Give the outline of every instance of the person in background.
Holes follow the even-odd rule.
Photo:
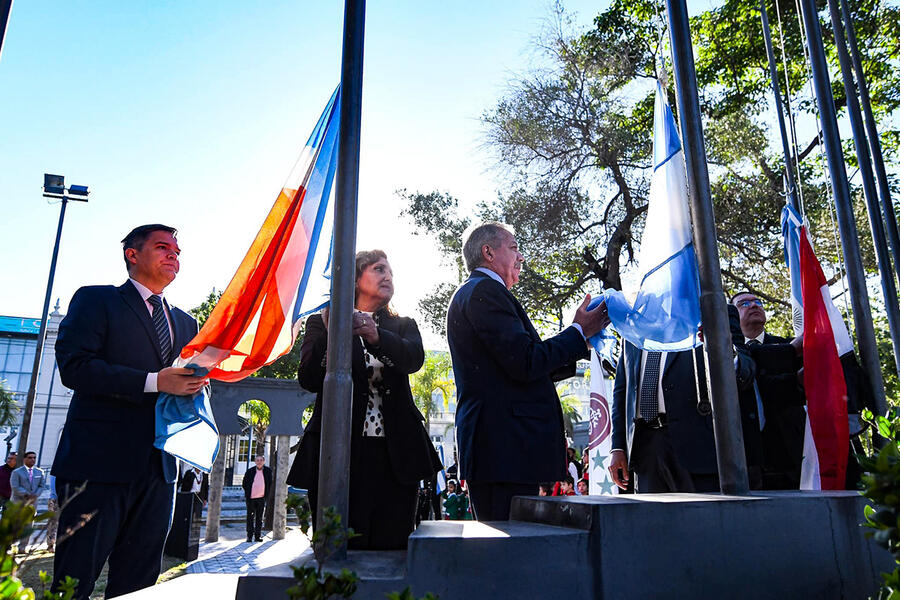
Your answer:
[[[584,496],[588,495],[588,481],[585,479],[580,479],[577,483],[576,491],[578,495],[584,495]]]
[[[271,493],[273,479],[271,469],[265,465],[265,457],[258,454],[255,458],[255,467],[247,470],[243,476],[242,485],[244,491],[247,511],[247,542],[261,542],[262,520],[268,494]]]
[[[35,505],[39,496],[41,495],[46,487],[46,482],[43,470],[35,466],[36,460],[36,453],[31,450],[25,453],[23,466],[16,469],[12,472],[10,479],[10,484],[12,491],[12,499],[14,502],[25,503]]]
[[[463,494],[455,480],[450,480],[447,485],[446,498],[443,503],[447,520],[464,520],[468,507],[468,498]]]
[[[11,452],[7,457],[6,461],[0,468],[0,509],[10,500],[12,493],[10,483],[11,474],[16,467],[17,459],[17,452]]]
[[[567,450],[568,471],[570,476],[576,481],[582,477],[583,473],[583,466],[577,455],[575,447],[568,447]]]
[[[208,500],[208,492],[209,486],[208,479],[208,475],[195,466],[185,472],[181,479],[179,491],[183,493],[194,493],[200,501],[200,508],[205,507]]]
[[[548,483],[541,483],[539,486],[538,496],[548,496],[552,495],[552,484]]]
[[[571,477],[567,475],[560,483],[559,495],[564,496],[572,496],[576,495],[574,488],[574,481]]]

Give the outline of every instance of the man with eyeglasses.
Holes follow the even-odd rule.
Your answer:
[[[732,296],[731,302],[738,310],[741,328],[748,348],[757,366],[756,380],[764,409],[765,425],[762,431],[763,461],[763,488],[768,489],[799,489],[802,462],[806,415],[805,408],[805,396],[802,389],[802,338],[789,339],[765,332],[767,317],[762,300],[754,292],[742,291]]]
[[[743,291],[732,296],[732,302],[738,309],[748,349],[757,365],[757,381],[766,416],[766,424],[762,433],[764,460],[764,488],[769,489],[798,489],[800,484],[806,417],[806,399],[803,387],[803,338],[798,336],[792,340],[765,332],[766,315],[762,301],[753,292]],[[847,489],[855,489],[861,472],[853,453],[863,452],[858,436],[864,429],[857,416],[863,407],[872,407],[874,403],[870,385],[852,350],[840,357],[847,389],[848,415],[850,419],[851,443],[846,482]]]

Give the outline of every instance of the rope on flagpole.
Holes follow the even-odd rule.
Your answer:
[[[842,289],[842,295],[846,318],[852,318],[852,310],[849,304],[846,277],[847,273],[845,263],[844,250],[838,239],[835,211],[834,194],[830,179],[827,174],[824,178],[827,194],[831,201],[828,203],[831,228],[833,241],[838,255],[838,271]],[[805,65],[805,72],[809,86],[811,99],[816,99],[811,74],[812,67],[810,61],[807,32],[802,19],[802,10],[798,0],[794,0],[804,53]],[[821,166],[822,172],[826,171],[824,152],[824,141],[819,112],[817,103],[813,102],[819,150],[816,164]],[[808,225],[806,218],[805,211],[801,212],[804,223]],[[783,45],[783,35],[780,31],[780,36]]]
[[[782,56],[782,60],[785,79],[785,105],[788,117],[790,134],[794,152],[794,156],[793,167],[796,174],[798,200],[801,215],[805,214],[805,207],[801,174],[799,164],[800,163],[798,137],[796,131],[796,120],[793,112],[791,100],[791,89],[788,65],[786,58],[786,52],[784,38],[783,25],[780,12],[780,7],[777,0],[774,3],[778,20],[779,32],[779,44]]]
[[[711,400],[711,391],[707,385],[705,396],[701,393],[699,366],[696,351],[692,349],[691,352],[697,403],[697,410],[699,414],[705,417],[711,414],[712,407]],[[664,54],[661,50],[658,54],[659,62],[657,66],[657,77],[664,89],[667,89],[667,75],[664,66]],[[662,19],[659,10],[659,5],[654,2],[654,7],[656,14],[656,24],[659,35],[659,44],[660,50],[664,46],[665,40],[665,33],[661,25]],[[707,356],[704,343],[704,351],[702,354],[705,365],[707,362]],[[680,106],[678,106],[678,99],[676,94],[675,102],[676,106],[676,110],[680,111]],[[709,371],[707,367],[706,372]]]

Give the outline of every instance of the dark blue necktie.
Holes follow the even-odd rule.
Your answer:
[[[658,387],[660,374],[661,352],[653,351],[649,351],[646,358],[640,392],[640,416],[645,420],[652,420],[658,417],[659,413]]]
[[[164,364],[169,365],[172,344],[168,324],[160,297],[156,295],[151,295],[147,300],[153,308],[152,317],[152,321],[157,334]]]

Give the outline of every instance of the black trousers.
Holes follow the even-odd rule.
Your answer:
[[[480,521],[500,521],[509,520],[511,501],[514,496],[529,495],[534,495],[538,493],[539,483],[491,482],[474,482],[468,481],[467,483],[475,516]]]
[[[246,519],[247,529],[247,538],[253,537],[260,538],[261,534],[262,520],[266,502],[266,497],[260,498],[250,498],[246,499],[247,515]]]
[[[348,541],[348,548],[356,550],[389,550],[406,549],[409,535],[414,531],[418,496],[418,483],[406,484],[399,482],[392,469],[385,438],[362,436],[360,452],[351,466],[349,488],[349,526],[359,536]],[[308,494],[311,510],[315,516],[318,506],[317,491],[311,489]]]
[[[59,538],[55,555],[52,589],[56,590],[58,582],[68,576],[79,579],[74,599],[88,600],[105,563],[110,562],[105,597],[110,598],[126,594],[155,584],[160,572],[162,553],[172,518],[175,488],[174,483],[165,483],[160,468],[156,468],[129,483],[110,483],[88,482],[83,492],[71,497],[83,482],[56,478],[56,487],[61,506],[66,503],[59,517]],[[159,454],[154,453],[155,461],[160,462]],[[92,515],[86,522],[85,515]]]
[[[707,474],[692,473],[685,468],[677,453],[671,444],[667,427],[653,429],[641,424],[636,424],[629,467],[635,474],[635,493],[664,493],[673,492],[696,493],[714,493],[720,491],[717,473]]]

